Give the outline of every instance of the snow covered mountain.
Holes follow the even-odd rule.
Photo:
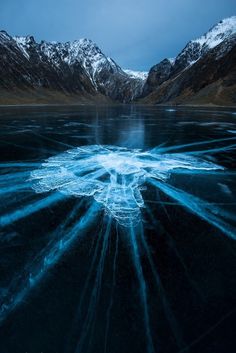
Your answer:
[[[146,80],[148,76],[148,72],[144,71],[135,71],[128,69],[126,69],[122,70],[132,78],[136,78],[138,79],[146,81],[144,80]]]
[[[1,80],[0,86],[12,84],[20,89],[19,80],[21,75],[22,85],[26,84],[30,88],[47,88],[75,94],[79,92],[87,93],[93,95],[100,94],[122,102],[128,102],[132,100],[142,92],[144,80],[139,77],[130,75],[124,71],[110,58],[103,54],[97,45],[90,40],[86,39],[82,39],[67,43],[45,42],[37,43],[32,36],[22,37],[12,37],[3,31],[0,34],[0,51],[2,64],[4,62],[5,80]],[[11,73],[11,77],[6,75],[7,72]]]
[[[95,43],[90,40],[86,39],[82,39],[71,42],[63,43],[54,43],[40,42],[40,49],[48,58],[53,65],[60,65],[60,61],[62,61],[69,66],[72,67],[78,63],[84,68],[90,79],[94,87],[98,88],[101,82],[99,82],[100,74],[102,71],[107,70],[112,74],[116,73],[120,74],[124,74],[119,66],[110,58],[105,56]]]
[[[173,64],[174,67],[173,72],[178,72],[190,65],[192,65],[204,55],[208,53],[209,51],[217,46],[232,35],[236,33],[236,16],[232,16],[221,21],[214,26],[205,34],[199,38],[191,41],[185,47],[176,58]]]
[[[165,59],[158,64],[152,67],[149,74],[143,90],[143,96],[152,95],[152,101],[155,95],[151,92],[159,92],[156,94],[155,103],[160,102],[161,103],[169,101],[180,94],[183,87],[191,93],[190,87],[194,85],[194,83],[198,82],[199,86],[203,88],[214,81],[213,77],[219,79],[219,75],[214,72],[214,76],[212,70],[217,69],[223,76],[223,69],[218,66],[220,59],[227,56],[230,51],[236,46],[236,15],[221,21],[213,27],[204,35],[197,39],[191,40],[179,54],[173,59]],[[198,68],[196,77],[191,76],[194,71],[196,66]],[[205,77],[201,75],[201,70],[206,72]],[[168,90],[162,90],[163,86],[168,87]],[[231,70],[233,70],[233,61],[231,64]],[[212,73],[212,77],[208,77],[210,72]],[[193,81],[191,84],[190,80],[190,76]],[[181,81],[184,76],[184,83]],[[190,70],[193,66],[194,70]],[[181,86],[177,85],[181,82]]]
[[[42,50],[43,43],[38,44],[32,36],[24,37],[17,37],[13,38],[3,31],[0,31],[0,91],[4,89],[10,92],[22,91],[24,95],[30,94],[35,95],[37,91],[44,92],[53,92],[57,95],[78,95],[95,95],[96,91],[91,83],[87,73],[81,64],[78,63],[72,67],[66,64],[55,48],[52,48],[51,54],[53,57],[49,58],[46,51]]]
[[[200,38],[190,41],[176,58],[165,59],[151,68],[148,74],[144,72],[138,72],[121,68],[115,61],[105,55],[95,43],[87,39],[82,39],[64,43],[42,41],[38,44],[32,36],[22,37],[12,37],[4,31],[0,31],[0,102],[31,102],[48,103],[88,101],[107,102],[115,101],[126,103],[143,98],[142,102],[154,103],[181,102],[191,96],[198,94],[202,90],[206,93],[206,87],[212,84],[211,96],[226,98],[225,91],[229,102],[236,102],[235,90],[236,82],[235,68],[236,64],[235,54],[236,46],[236,15],[221,21]]]

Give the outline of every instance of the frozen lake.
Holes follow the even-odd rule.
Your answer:
[[[0,108],[0,303],[0,351],[6,353],[170,353],[191,352],[212,353],[233,352],[236,296],[236,268],[235,264],[236,246],[236,112],[230,109],[184,108],[167,108],[120,105],[104,107],[81,106],[67,107],[28,107]]]

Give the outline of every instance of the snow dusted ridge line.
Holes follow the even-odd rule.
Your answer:
[[[168,58],[168,59],[171,64],[172,65],[176,64],[175,63],[176,58],[175,57],[173,58]]]
[[[75,40],[71,42],[62,43],[54,41],[49,42],[43,41],[38,44],[45,55],[51,60],[55,60],[55,54],[57,53],[63,61],[69,65],[71,65],[78,61],[82,62],[83,66],[87,71],[90,77],[94,80],[96,72],[101,71],[104,64],[110,65],[112,70],[117,71],[134,79],[147,80],[148,72],[137,71],[128,69],[122,70],[111,58],[107,57],[93,41],[89,39],[83,38],[84,39]],[[168,60],[172,65],[188,52],[188,55],[195,58],[189,58],[189,65],[191,65],[197,61],[200,57],[208,51],[221,43],[232,35],[236,33],[236,16],[232,16],[221,21],[215,25],[206,33],[202,36],[189,42],[179,55],[175,58],[169,58]],[[30,46],[35,39],[31,36],[24,37],[20,36],[13,37],[19,48],[23,53],[26,58],[29,58],[29,52]]]
[[[18,62],[22,64],[21,72],[24,79],[35,87],[48,86],[53,85],[53,89],[57,89],[72,92],[86,92],[93,95],[98,93],[117,101],[124,103],[128,103],[142,94],[143,87],[147,74],[132,72],[127,73],[111,58],[105,55],[97,45],[91,39],[81,39],[63,43],[41,41],[38,44],[32,36],[22,37],[17,36],[13,37],[9,36],[4,32],[0,32],[0,51],[2,46],[8,49],[10,60],[12,55],[16,57]],[[25,75],[25,67],[29,74]],[[18,77],[18,71],[15,75]]]
[[[57,66],[59,59],[67,64],[71,66],[77,62],[80,62],[88,74],[92,81],[96,87],[96,83],[94,77],[97,72],[101,71],[104,65],[109,65],[114,69],[112,70],[122,71],[115,62],[111,59],[105,56],[96,44],[92,40],[86,39],[81,39],[71,42],[62,43],[54,41],[52,42],[41,41],[39,47],[43,54],[53,63]],[[31,37],[20,37],[16,36],[14,39],[19,47],[27,58],[29,58],[28,50],[30,49],[29,42]]]
[[[234,16],[224,19],[211,28],[208,32],[199,38],[192,41],[198,43],[203,46],[204,45],[209,46],[207,47],[211,49],[213,48],[219,44],[225,39],[230,36],[236,33],[236,16]]]
[[[24,37],[16,36],[12,38],[16,41],[16,42],[19,48],[22,52],[24,56],[28,59],[30,58],[30,56],[28,52],[29,48],[30,48],[29,44],[30,40],[28,39],[31,37]]]
[[[182,153],[162,153],[155,149],[149,151],[133,150],[125,148],[113,146],[90,145],[72,149],[56,156],[51,157],[43,163],[40,168],[31,173],[32,188],[38,193],[42,193],[52,191],[58,191],[65,195],[78,197],[87,196],[93,197],[97,202],[102,204],[107,212],[121,225],[127,227],[133,226],[137,224],[141,221],[141,208],[144,207],[144,202],[141,192],[142,186],[149,177],[165,184],[173,172],[180,170],[192,170],[198,172],[216,170],[223,170],[224,168],[213,163],[204,160],[200,158]]]
[[[124,72],[132,78],[138,78],[136,79],[146,80],[148,76],[148,72],[144,71],[135,71],[128,69],[123,69]]]
[[[58,59],[63,61],[70,66],[74,65],[76,62],[80,62],[88,74],[95,86],[97,86],[95,75],[100,72],[101,72],[104,66],[108,66],[114,72],[118,72],[124,75],[132,76],[132,78],[140,78],[141,74],[132,71],[133,75],[122,70],[110,57],[106,57],[104,53],[100,49],[93,41],[89,39],[83,38],[84,39],[75,40],[71,42],[62,43],[54,41],[49,42],[43,41],[39,44],[40,49],[47,58],[57,66],[58,66]],[[30,55],[29,54],[30,44],[34,41],[33,37],[28,36],[26,37],[15,36],[13,38],[16,42],[19,48],[23,53],[25,57],[29,59]],[[146,74],[148,73],[143,73],[143,77]]]
[[[213,83],[209,80],[217,81],[220,85],[217,75],[210,79],[210,72],[220,59],[227,55],[235,47],[236,33],[236,15],[219,22],[200,38],[190,41],[182,51],[174,58],[165,59],[152,67],[149,73],[127,69],[123,70],[115,61],[105,55],[93,41],[88,39],[81,39],[66,43],[42,41],[38,44],[32,36],[22,37],[12,37],[4,31],[0,31],[0,50],[2,74],[0,83],[1,87],[11,89],[27,87],[31,89],[44,88],[65,93],[71,95],[88,99],[112,101],[127,103],[144,98],[153,92],[157,92],[160,85],[173,78],[179,83],[170,90],[171,81],[160,94],[154,93],[158,100],[153,96],[149,100],[161,103],[170,101],[180,94],[182,88],[180,81],[181,75],[186,73],[186,79],[184,85],[190,86],[188,74],[188,69],[198,64],[199,59],[203,59],[206,55],[210,56],[211,63],[205,68],[208,76],[207,84]],[[200,74],[196,79],[200,81],[204,79]],[[223,77],[225,73],[219,70],[219,74]],[[196,92],[190,89],[185,92]],[[226,96],[221,93],[224,101]],[[197,87],[202,87],[201,81]],[[188,94],[186,100],[190,99]]]
[[[56,54],[66,63],[70,66],[74,64],[78,61],[80,61],[87,72],[91,80],[94,84],[96,88],[97,86],[95,75],[103,69],[104,65],[110,66],[114,72],[118,71],[120,73],[128,76],[133,79],[147,80],[148,72],[136,71],[128,69],[123,70],[116,64],[112,58],[106,57],[97,45],[93,41],[89,39],[84,38],[70,42],[62,43],[54,41],[48,42],[42,41],[40,44],[40,48],[50,61],[54,62],[57,67],[58,65],[56,58]],[[16,42],[19,48],[23,53],[28,60],[30,56],[28,52],[30,48],[30,42],[32,41],[32,37],[24,37],[17,36],[13,37]]]
[[[224,19],[212,27],[209,31],[199,38],[190,41],[177,57],[174,63],[175,64],[179,65],[179,63],[183,62],[185,67],[191,66],[197,62],[197,61],[211,50],[236,33],[236,15],[228,18]]]
[[[145,82],[143,92],[143,97],[149,96],[146,102],[151,102],[156,104],[174,101],[176,105],[178,99],[180,104],[186,102],[198,93],[195,92],[196,86],[199,93],[208,85],[214,82],[218,82],[217,85],[221,84],[223,92],[225,88],[224,84],[220,83],[219,78],[227,75],[219,67],[217,70],[218,76],[213,73],[213,68],[218,66],[218,61],[225,56],[226,57],[235,46],[236,42],[236,15],[221,21],[210,29],[207,33],[197,39],[191,40],[175,58],[166,58],[152,67]],[[217,88],[212,88],[212,94],[208,99],[216,104],[216,100],[219,99]],[[207,78],[203,77],[200,73],[201,65],[203,65]],[[161,85],[170,80],[162,90],[157,90]],[[233,62],[228,72],[229,77],[233,69]],[[222,101],[229,94],[225,92],[224,96],[222,92]],[[197,100],[205,104],[203,99],[198,96]],[[190,69],[194,66],[198,74]],[[193,82],[198,82],[193,90]],[[202,64],[198,66],[200,58],[202,60]],[[155,92],[152,97],[149,95]],[[204,60],[207,56],[209,59]],[[181,99],[177,98],[182,95]],[[197,75],[194,77],[191,75]]]

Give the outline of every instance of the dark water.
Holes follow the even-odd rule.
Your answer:
[[[178,353],[183,352],[210,353],[235,352],[236,286],[236,247],[235,243],[236,215],[236,173],[235,147],[236,141],[236,112],[231,110],[197,109],[172,109],[130,106],[90,107],[78,107],[24,108],[0,108],[0,133],[1,160],[0,167],[0,292],[0,353],[68,353],[72,352],[91,353]],[[207,170],[180,169],[176,172],[170,171],[165,181],[148,176],[140,185],[144,206],[140,208],[139,224],[124,227],[110,210],[90,196],[66,195],[59,188],[38,193],[32,188],[31,172],[39,169],[44,161],[78,146],[104,146],[114,153],[114,165],[118,160],[120,151],[117,147],[124,147],[132,154],[138,150],[147,152],[159,146],[155,153],[180,153],[217,166],[222,169]],[[118,202],[119,195],[113,188],[108,201],[113,205]],[[89,157],[96,157],[98,152],[92,149]],[[126,165],[126,156],[121,162]]]

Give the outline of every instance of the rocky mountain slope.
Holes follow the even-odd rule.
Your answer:
[[[32,36],[24,37],[12,37],[4,31],[0,31],[0,104],[33,103],[78,103],[83,102],[106,103],[117,102],[128,103],[133,101],[151,104],[207,104],[236,105],[236,62],[235,58],[236,42],[236,15],[221,21],[200,38],[190,41],[180,53],[174,59],[165,59],[150,69],[149,73],[124,70],[113,60],[105,55],[94,42],[87,39],[82,39],[67,43],[47,42],[43,41],[38,44]]]
[[[64,43],[51,43],[45,42],[37,43],[32,36],[24,37],[12,37],[2,30],[0,36],[0,91],[2,95],[8,92],[15,94],[26,94],[28,91],[32,96],[53,95],[57,97],[67,96],[68,99],[74,97],[75,100],[82,97],[89,99],[94,98],[101,100],[101,97],[107,97],[115,101],[128,102],[134,99],[141,94],[145,80],[141,77],[135,77],[124,71],[110,58],[105,56],[95,43],[87,39],[82,39],[77,41]]]
[[[222,104],[236,104],[236,77],[235,73],[236,67],[235,53],[236,45],[236,15],[220,22],[204,35],[198,39],[190,41],[175,59],[164,59],[163,61],[151,68],[143,92],[142,103],[150,103],[163,104],[167,103],[180,104],[199,104],[203,103]]]

